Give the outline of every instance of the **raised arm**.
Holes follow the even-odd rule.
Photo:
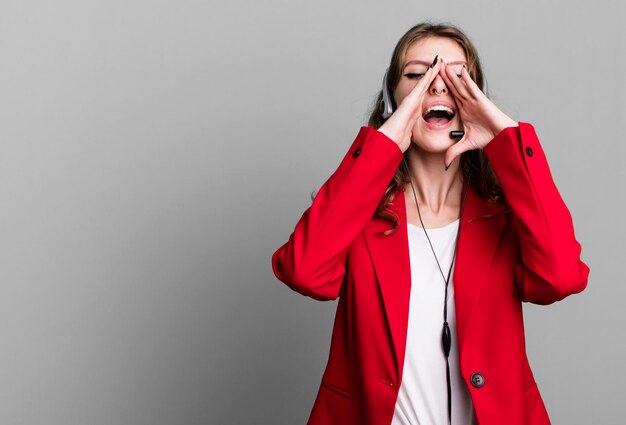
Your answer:
[[[582,291],[586,287],[589,269],[580,259],[581,247],[575,238],[572,218],[553,181],[546,158],[532,126],[526,123],[517,123],[497,108],[475,84],[466,69],[462,70],[460,79],[444,65],[440,72],[455,97],[465,129],[465,136],[447,151],[445,161],[448,166],[460,153],[473,149],[483,149],[502,187],[505,197],[511,208],[520,242],[521,259],[515,270],[515,280],[523,300],[539,304],[547,304],[560,300],[568,295]]]
[[[421,115],[424,93],[440,70],[442,64],[435,59],[423,77],[379,130],[364,126],[336,171],[322,187],[309,208],[298,222],[287,243],[277,250],[272,257],[273,270],[276,276],[296,291],[319,300],[337,299],[346,272],[345,265],[347,252],[350,245],[371,219],[402,159],[402,153],[410,146],[413,125]]]
[[[492,167],[500,182],[507,201],[510,205],[520,241],[521,261],[517,266],[515,276],[517,285],[523,300],[539,304],[548,304],[559,300],[571,294],[580,292],[586,287],[589,268],[580,259],[581,247],[575,237],[572,218],[553,181],[544,152],[533,127],[526,123],[519,123],[519,127],[509,127],[496,136],[484,149]]]
[[[275,275],[294,290],[304,295],[320,300],[328,300],[337,298],[344,277],[346,256],[349,246],[372,217],[402,158],[402,152],[396,143],[371,127],[363,127],[337,169],[319,190],[312,204],[302,215],[288,241],[273,254],[272,263]]]

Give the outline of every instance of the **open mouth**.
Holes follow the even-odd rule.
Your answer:
[[[434,105],[429,107],[423,112],[422,116],[425,122],[429,124],[434,127],[445,126],[453,119],[455,115],[455,111],[451,108],[447,106],[443,105]]]

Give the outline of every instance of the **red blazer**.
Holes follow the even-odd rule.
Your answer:
[[[287,241],[272,257],[274,274],[294,290],[318,300],[331,300],[339,297],[328,362],[308,424],[389,425],[392,420],[404,364],[411,281],[404,192],[398,192],[392,206],[400,221],[398,230],[388,237],[381,234],[391,224],[372,216],[403,155],[395,143],[373,128],[363,127],[337,170],[323,186]],[[586,288],[589,269],[580,259],[581,248],[575,237],[571,216],[554,183],[543,151],[531,124],[521,123],[500,132],[484,149],[505,193],[506,206],[487,202],[470,187],[462,218],[454,277],[460,369],[470,393],[480,425],[550,424],[549,419],[526,356],[521,301],[547,305]],[[483,380],[471,378],[479,373]]]

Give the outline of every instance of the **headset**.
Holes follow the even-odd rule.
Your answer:
[[[382,101],[381,101],[379,113],[382,118],[386,120],[390,117],[396,108],[395,102],[388,88],[387,78],[388,76],[389,68],[387,68],[384,75],[382,85]]]

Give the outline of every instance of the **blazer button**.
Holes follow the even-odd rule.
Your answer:
[[[534,156],[533,155],[533,151],[531,147],[526,147],[525,152],[526,150],[526,154],[530,157]]]
[[[470,381],[472,385],[476,388],[479,388],[483,386],[485,381],[483,376],[479,373],[475,373],[471,375]]]
[[[354,158],[358,157],[359,156],[361,152],[361,148],[357,148],[354,152],[352,156]]]

